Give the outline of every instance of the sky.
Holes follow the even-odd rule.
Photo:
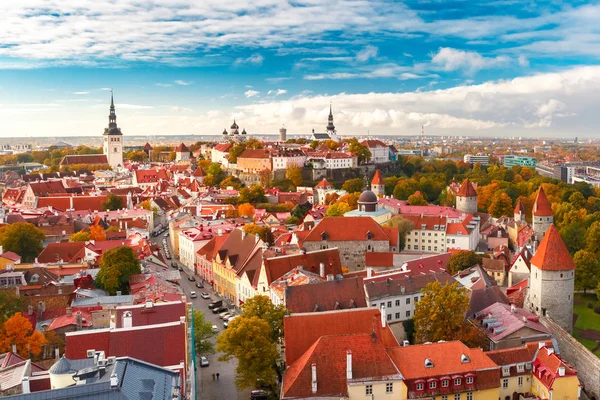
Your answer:
[[[30,137],[99,136],[107,124],[111,87],[114,91],[118,123],[125,135],[218,134],[231,125],[233,119],[250,133],[275,134],[282,125],[293,135],[324,131],[331,103],[338,135],[416,135],[424,125],[426,134],[504,137],[561,137],[600,138],[598,104],[600,88],[600,3],[587,1],[455,0],[386,1],[382,0],[151,0],[22,0],[0,1],[0,137]]]

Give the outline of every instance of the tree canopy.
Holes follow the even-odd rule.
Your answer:
[[[23,316],[21,312],[18,312],[4,322],[0,331],[0,353],[10,352],[12,344],[16,344],[17,353],[24,358],[28,358],[32,355],[36,355],[40,353],[43,345],[47,343],[47,341],[43,334],[38,331],[34,330],[29,320]]]
[[[213,341],[211,340],[215,335],[212,329],[212,323],[206,320],[204,313],[198,310],[194,310],[194,340],[196,353],[201,356],[215,353],[215,347]]]
[[[139,261],[131,248],[126,246],[118,246],[103,253],[99,271],[95,281],[96,285],[102,288],[113,295],[118,291],[127,293],[129,288],[129,279],[132,275],[141,273],[140,261]]]
[[[458,272],[471,267],[482,263],[482,256],[477,254],[473,251],[459,251],[453,254],[452,254],[448,262],[447,267],[451,274],[454,274]]]
[[[112,211],[121,209],[125,208],[125,202],[123,198],[117,195],[110,193],[108,195],[106,200],[102,202],[102,206],[103,210],[108,211]]]
[[[84,242],[89,240],[89,232],[86,232],[82,230],[82,231],[77,232],[70,235],[69,240],[71,242]]]
[[[23,301],[22,297],[15,292],[11,290],[2,290],[0,293],[0,326],[8,319],[16,313],[20,311]]]
[[[585,294],[587,290],[595,289],[599,285],[600,271],[600,262],[597,257],[597,256],[590,252],[584,250],[580,250],[574,255],[573,260],[576,266],[575,275],[575,286],[577,290],[583,290]]]
[[[45,234],[31,223],[19,222],[7,225],[0,228],[0,244],[5,252],[10,251],[15,253],[21,256],[22,261],[27,263],[33,261],[43,249],[43,242],[45,238]]]
[[[360,178],[354,178],[345,181],[342,186],[342,190],[345,190],[347,193],[362,192],[364,188],[365,184],[364,180]]]
[[[286,171],[286,178],[290,180],[295,186],[299,186],[302,185],[303,180],[302,175],[302,167],[295,165],[291,165],[293,166],[288,167]]]
[[[414,228],[414,224],[400,215],[394,215],[384,226],[393,227],[397,227],[399,232],[399,248],[402,249],[404,248],[406,241],[406,237]]]
[[[255,208],[249,203],[243,203],[238,206],[238,213],[239,215],[244,217],[253,218],[255,213]]]
[[[247,224],[242,229],[247,233],[257,235],[262,241],[271,245],[274,243],[274,236],[269,227],[265,226],[260,226],[253,223]]]

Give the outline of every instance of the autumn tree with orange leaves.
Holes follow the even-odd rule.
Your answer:
[[[90,240],[102,241],[106,240],[106,233],[102,226],[98,225],[92,225],[94,226],[90,226],[89,239]]]
[[[44,344],[48,343],[43,334],[33,329],[32,325],[28,319],[23,317],[22,313],[17,312],[3,324],[0,336],[0,353],[10,352],[14,343],[18,354],[23,357],[28,358],[32,355],[36,355],[40,353]]]
[[[238,214],[243,217],[253,218],[255,213],[255,207],[253,206],[249,203],[244,203],[238,206]]]

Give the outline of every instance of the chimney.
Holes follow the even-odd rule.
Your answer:
[[[347,350],[347,361],[346,378],[347,380],[351,380],[352,378],[352,354],[351,350]]]
[[[12,353],[17,354],[17,349],[16,344],[12,344],[11,346],[12,350]]]
[[[30,388],[29,376],[24,376],[22,379],[22,393],[24,394],[31,393]]]
[[[312,363],[311,367],[312,373],[312,392],[313,394],[317,392],[317,376],[316,363]]]
[[[79,311],[77,311],[76,314],[76,328],[77,330],[81,330],[83,326],[83,317],[81,312]]]
[[[70,316],[68,317],[72,316],[72,309],[69,307],[67,307],[66,310],[66,316]]]
[[[30,304],[28,306],[28,313],[29,315],[33,315],[33,306],[34,305]]]
[[[566,371],[564,366],[560,366],[558,369],[558,375],[562,377],[566,375],[565,374]]]
[[[385,305],[382,305],[380,310],[381,316],[381,322],[382,328],[385,328],[386,326],[387,319],[386,314],[386,310]]]
[[[511,305],[511,313],[515,313],[516,312],[516,308],[515,304],[511,304],[510,307]]]
[[[61,348],[57,347],[55,349],[55,359],[57,362],[60,358],[60,349]]]
[[[325,264],[321,262],[320,265],[320,276],[323,278],[325,278]]]
[[[554,348],[547,348],[547,351],[548,355],[552,355],[554,352]]]
[[[372,276],[373,272],[373,268],[371,267],[367,267],[367,278],[373,277]]]
[[[327,274],[327,281],[333,281],[334,279],[334,275],[332,274]]]
[[[132,326],[132,315],[131,311],[126,311],[123,313],[122,320],[122,327],[125,328],[131,328]]]
[[[110,378],[110,388],[114,390],[115,389],[118,387],[119,383],[118,377],[116,373],[113,373]]]

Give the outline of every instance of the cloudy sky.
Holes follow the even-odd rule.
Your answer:
[[[100,135],[107,123],[109,88],[114,89],[119,124],[126,135],[219,134],[234,119],[251,133],[274,133],[284,124],[292,134],[324,130],[330,102],[333,106],[336,126],[340,135],[417,134],[425,124],[427,133],[441,135],[568,137],[573,136],[599,138],[600,65],[600,4],[584,1],[470,0],[466,1],[302,0],[21,0],[0,2],[0,114],[3,120],[0,137]]]

